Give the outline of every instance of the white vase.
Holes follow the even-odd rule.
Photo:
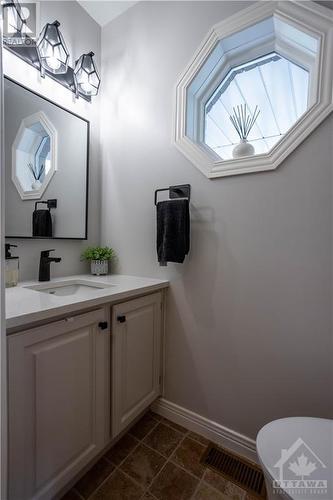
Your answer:
[[[233,158],[239,158],[254,155],[255,151],[253,145],[249,143],[246,139],[242,139],[239,144],[238,144],[234,147],[232,152]]]
[[[41,182],[39,180],[35,180],[32,184],[31,186],[33,190],[36,190],[40,189],[41,185]]]
[[[91,274],[94,275],[107,275],[108,273],[108,260],[91,260]]]

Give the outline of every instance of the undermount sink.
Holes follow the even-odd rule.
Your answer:
[[[44,293],[59,296],[66,296],[75,295],[86,296],[91,295],[91,292],[94,291],[112,287],[114,285],[82,280],[67,280],[53,283],[50,287],[50,283],[46,283],[23,287],[28,289]]]

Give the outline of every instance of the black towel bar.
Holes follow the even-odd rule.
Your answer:
[[[165,191],[169,191],[169,195],[170,199],[181,198],[187,198],[189,202],[190,201],[191,193],[191,188],[190,184],[186,184],[182,185],[179,185],[171,186],[167,188],[163,188],[155,190],[155,194],[154,201],[156,206],[157,204],[157,197],[159,192]]]
[[[50,199],[46,201],[39,201],[35,202],[35,210],[37,210],[38,203],[39,204],[46,204],[48,209],[50,210],[52,208],[57,208],[57,199]]]

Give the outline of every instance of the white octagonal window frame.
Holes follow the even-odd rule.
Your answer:
[[[176,87],[176,104],[174,130],[174,142],[178,149],[205,175],[209,178],[271,170],[275,169],[328,115],[333,109],[333,57],[333,11],[310,1],[302,2],[284,1],[259,2],[217,24],[206,37],[181,77]],[[223,79],[236,64],[234,58],[232,66],[226,62],[214,62],[214,55],[217,51],[220,42],[233,35],[251,28],[259,23],[263,24],[273,16],[279,22],[306,34],[317,43],[315,56],[309,58],[298,52],[296,45],[291,52],[283,37],[275,39],[273,44],[269,41],[247,50],[247,61],[263,56],[275,50],[282,56],[309,70],[310,78],[307,110],[273,148],[266,153],[242,158],[222,160],[213,150],[204,143],[204,111],[205,105]],[[202,84],[200,77],[207,69],[210,64],[208,83]],[[215,59],[220,61],[218,54]],[[240,58],[239,63],[245,62]]]
[[[22,120],[14,141],[12,145],[12,180],[22,200],[41,199],[45,191],[57,169],[57,130],[42,110],[27,117]],[[17,164],[19,160],[18,155],[19,146],[24,134],[25,130],[36,124],[40,124],[46,131],[50,139],[50,167],[43,180],[39,188],[28,190],[24,189],[20,180],[17,175]]]

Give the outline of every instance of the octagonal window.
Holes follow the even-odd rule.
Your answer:
[[[216,25],[200,47],[177,84],[175,123],[175,144],[206,176],[213,177],[273,169],[333,110],[331,54],[333,50],[333,12],[312,2],[258,2]]]
[[[230,159],[237,156],[237,148],[241,140],[245,139],[252,147],[252,154],[266,153],[276,144],[307,110],[308,104],[309,82],[309,74],[308,70],[275,53],[271,53],[234,68],[229,72],[205,105],[205,118],[204,141],[221,159]],[[240,110],[242,130],[234,126],[231,117]],[[246,134],[252,120],[254,126]]]
[[[22,120],[21,124],[12,147],[12,179],[22,199],[39,199],[43,194],[48,184],[51,180],[56,170],[56,131],[52,124],[42,111]]]

